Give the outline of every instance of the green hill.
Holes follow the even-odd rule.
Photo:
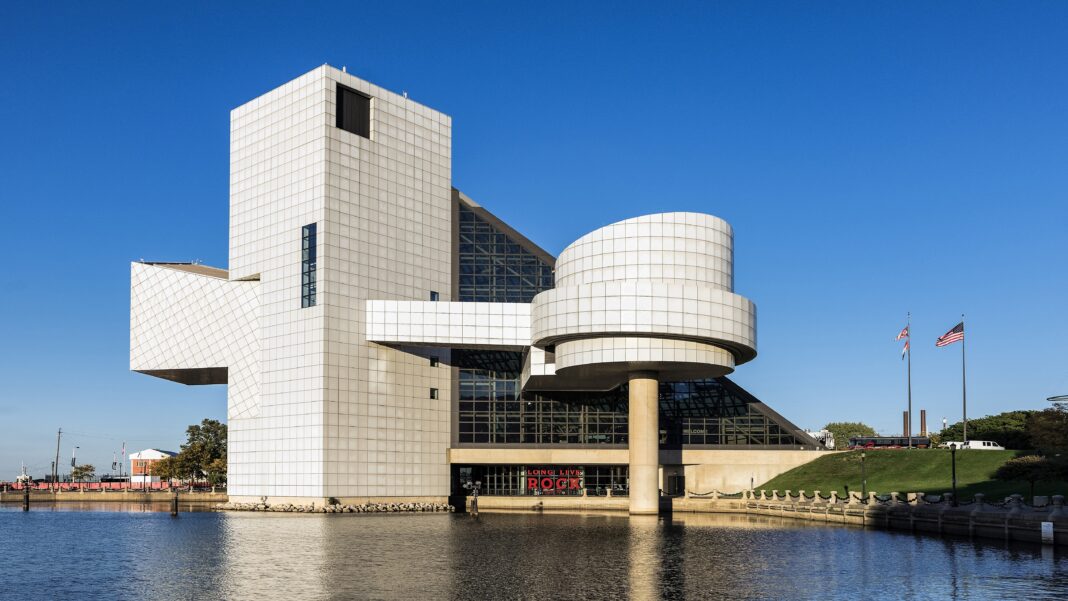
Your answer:
[[[938,493],[951,491],[951,452],[943,449],[887,449],[866,451],[867,490],[882,494],[915,492]],[[861,492],[861,451],[853,451],[827,455],[789,471],[757,487],[764,490],[819,491],[826,494],[835,489],[842,495],[846,484],[852,492]],[[1025,482],[1004,482],[993,480],[992,475],[999,466],[1009,459],[1018,455],[1018,451],[957,451],[958,493],[963,499],[982,492],[992,498],[1001,498],[1013,493],[1028,494],[1030,485]],[[1035,485],[1035,495],[1068,493],[1068,482],[1041,483]]]

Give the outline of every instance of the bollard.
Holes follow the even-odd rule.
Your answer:
[[[759,497],[761,501],[767,500],[766,491],[763,489],[761,489],[760,493],[760,497]]]
[[[29,511],[30,502],[29,487],[24,485],[23,490],[23,511]]]
[[[1022,502],[1023,498],[1021,494],[1011,494],[1008,500],[1008,505],[1011,507],[1008,513],[1010,516],[1021,512],[1023,504]]]
[[[838,498],[838,494],[837,490],[832,490],[830,494],[831,497],[829,501],[830,504],[837,504],[839,500]]]
[[[171,517],[178,517],[178,505],[179,507],[178,498],[178,492],[176,488],[172,496],[171,503]]]
[[[1062,518],[1066,517],[1064,510],[1064,495],[1054,495],[1051,499],[1052,508],[1047,519],[1051,520],[1055,518]]]

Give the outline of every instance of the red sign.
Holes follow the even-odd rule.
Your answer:
[[[579,467],[569,467],[548,466],[544,467],[527,467],[525,471],[526,487],[528,494],[543,495],[581,495],[582,491],[584,475],[584,469]]]

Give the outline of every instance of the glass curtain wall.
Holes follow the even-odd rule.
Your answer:
[[[520,393],[521,352],[453,350],[452,363],[458,368],[459,388],[456,430],[460,445],[492,445],[533,444],[627,445],[627,385],[606,393]],[[660,383],[661,446],[674,449],[683,446],[803,446],[807,444],[792,433],[789,424],[765,412],[764,405],[726,378],[684,382]],[[537,293],[554,287],[552,265],[461,202],[458,213],[458,300],[470,302],[530,302]]]
[[[465,483],[480,482],[480,494],[498,496],[582,496],[584,488],[588,496],[628,496],[628,465],[550,466],[490,465],[458,466],[454,472],[454,491],[463,491]]]

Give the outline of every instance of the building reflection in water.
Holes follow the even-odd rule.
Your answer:
[[[0,506],[0,538],[12,544],[0,547],[0,583],[14,583],[38,594],[27,598],[94,599],[213,599],[268,601],[298,599],[589,599],[862,599],[885,596],[922,599],[1068,599],[1068,553],[1032,545],[920,535],[738,515],[688,515],[630,518],[623,514],[484,513],[479,517],[442,514],[402,515],[297,515],[241,513],[184,513],[176,520],[165,512],[128,508],[128,512],[68,505],[61,509],[42,507],[25,513]]]
[[[677,572],[677,567],[669,569],[667,562],[673,561],[664,555],[662,530],[658,515],[636,515],[629,518],[629,528],[628,563],[629,569],[628,578],[629,598],[635,601],[653,601],[660,598],[661,578],[662,572]]]
[[[203,583],[207,577],[220,598],[271,601],[277,599],[456,599],[574,598],[583,599],[711,599],[855,598],[873,590],[892,590],[907,598],[1004,598],[1033,589],[1068,596],[1068,559],[1062,552],[1045,561],[1040,548],[1025,548],[741,515],[677,514],[670,516],[628,516],[616,513],[483,513],[479,516],[442,514],[363,516],[251,514],[220,514],[214,528],[173,528],[178,555],[161,556],[161,561],[178,561],[182,570]],[[148,563],[138,568],[146,578],[164,566]]]

